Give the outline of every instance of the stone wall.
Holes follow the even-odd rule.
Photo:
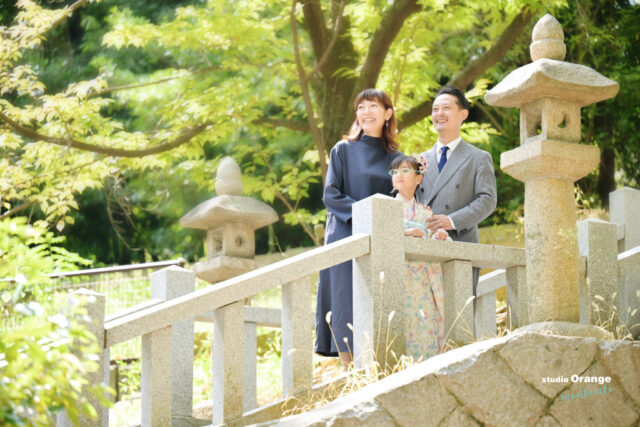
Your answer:
[[[301,415],[281,419],[277,424],[281,426],[319,425],[350,426],[462,426],[487,425],[512,426],[591,426],[637,426],[640,422],[640,342],[620,341],[599,341],[592,338],[564,337],[527,332],[480,342],[439,355],[398,374],[386,378],[325,406]]]

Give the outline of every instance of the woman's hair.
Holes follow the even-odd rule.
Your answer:
[[[395,169],[399,168],[402,163],[406,163],[410,168],[414,170],[419,171],[420,162],[416,158],[411,156],[399,155],[391,161],[389,169]],[[417,173],[422,174],[422,171]]]
[[[388,152],[395,152],[398,148],[398,144],[396,140],[397,126],[397,122],[391,99],[385,92],[377,89],[366,89],[356,96],[354,103],[354,110],[357,110],[359,104],[364,100],[375,101],[381,104],[385,110],[392,109],[392,116],[384,123],[381,137],[383,148]],[[359,139],[363,132],[356,117],[349,133],[342,138],[352,141]]]

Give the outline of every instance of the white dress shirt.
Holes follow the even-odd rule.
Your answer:
[[[462,139],[463,138],[459,137],[458,138],[452,141],[445,145],[449,148],[447,152],[447,161],[448,161],[452,153],[462,140]],[[436,143],[436,159],[437,163],[439,163],[441,158],[442,152],[442,147],[446,144],[442,144],[439,140]]]
[[[447,144],[448,149],[446,153],[447,157],[447,161],[449,160],[452,153],[462,140],[460,135],[458,138],[452,141]],[[439,164],[442,154],[442,148],[445,144],[442,143],[438,140],[436,143],[436,163]],[[450,216],[448,216],[450,223],[451,221],[452,229],[457,230],[454,223]]]

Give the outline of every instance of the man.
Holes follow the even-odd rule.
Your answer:
[[[468,117],[470,106],[468,101],[460,90],[447,85],[438,92],[432,106],[432,121],[438,133],[438,140],[434,147],[420,155],[426,159],[428,166],[416,195],[417,201],[429,205],[435,214],[428,223],[428,228],[434,232],[441,228],[446,230],[454,241],[479,243],[478,224],[492,213],[496,206],[497,200],[496,182],[491,154],[463,141],[460,135],[460,129],[463,122]],[[473,268],[473,292],[475,296],[479,273],[479,268]]]

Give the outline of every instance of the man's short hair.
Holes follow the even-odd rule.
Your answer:
[[[437,93],[436,98],[441,95],[445,94],[452,95],[456,97],[458,106],[463,109],[470,111],[470,104],[461,90],[453,86],[445,86]]]

